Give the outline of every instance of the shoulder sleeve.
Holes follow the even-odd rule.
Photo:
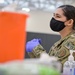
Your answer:
[[[41,53],[46,52],[46,50],[40,45],[36,46],[33,50],[33,51],[28,53],[31,58],[39,58]]]
[[[54,47],[53,45],[49,51],[49,55],[51,56],[54,56],[54,51],[53,47]]]

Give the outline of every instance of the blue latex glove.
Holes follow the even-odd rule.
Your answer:
[[[28,52],[32,52],[32,51],[34,48],[35,47],[40,44],[41,44],[41,39],[34,39],[32,40],[27,42],[26,47],[26,51]]]

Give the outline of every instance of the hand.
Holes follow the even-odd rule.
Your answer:
[[[34,39],[32,40],[27,42],[26,47],[26,51],[28,52],[32,52],[32,51],[34,48],[35,47],[39,45],[40,43],[41,45],[41,39]]]

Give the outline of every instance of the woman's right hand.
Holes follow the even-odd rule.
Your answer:
[[[27,42],[26,45],[26,51],[28,52],[32,52],[34,48],[40,44],[41,44],[41,39],[32,39],[32,40]]]

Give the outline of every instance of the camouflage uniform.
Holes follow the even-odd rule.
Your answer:
[[[70,51],[68,50],[75,50],[75,32],[71,32],[71,33],[67,35],[67,36],[62,39],[61,39],[52,46],[49,52],[50,57],[51,56],[54,56],[58,58],[58,59],[62,64],[63,65],[65,61],[67,61],[69,54],[70,56]],[[40,55],[42,52],[46,52],[46,50],[44,50],[44,49],[41,45],[37,45],[39,46],[35,47],[31,53],[28,53],[30,57],[35,58],[40,57]],[[74,58],[75,58],[75,54],[73,53]]]

